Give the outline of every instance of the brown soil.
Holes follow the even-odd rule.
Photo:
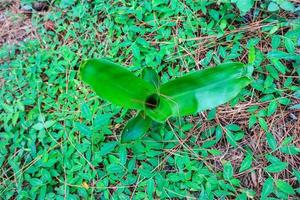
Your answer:
[[[30,13],[23,12],[20,8],[20,1],[18,0],[17,1],[11,0],[5,0],[0,2],[0,47],[5,44],[15,44],[25,40],[35,38],[35,32],[32,25],[30,18]]]

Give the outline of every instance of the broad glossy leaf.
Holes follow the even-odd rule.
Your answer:
[[[80,73],[81,79],[92,87],[92,88],[100,97],[113,103],[127,108],[138,109],[143,109],[146,98],[152,94],[156,91],[154,86],[140,78],[136,77],[132,73],[121,66],[104,59],[91,59],[82,63],[80,69]]]
[[[171,116],[180,116],[189,115],[201,111],[214,108],[234,98],[241,90],[243,88],[250,83],[250,79],[245,76],[246,69],[242,63],[227,63],[211,68],[192,73],[170,81],[162,85],[160,89],[159,97],[156,107],[152,108],[146,107],[146,114],[153,119],[162,122]]]
[[[150,128],[152,120],[142,112],[141,112],[137,114],[137,116],[128,121],[122,133],[121,138],[121,142],[129,142],[138,139],[145,134],[146,131]]]
[[[154,86],[156,87],[154,88],[159,88],[160,84],[160,79],[158,75],[155,71],[155,70],[149,67],[147,67],[143,69],[142,74],[142,78],[146,81],[150,83]]]

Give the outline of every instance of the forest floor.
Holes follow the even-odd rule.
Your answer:
[[[300,4],[298,0],[242,1],[182,1],[177,0],[129,1],[86,1],[68,0],[46,1],[23,0],[19,1],[1,0],[0,5],[0,163],[1,168],[0,185],[0,197],[7,199],[167,199],[299,199],[300,193]],[[152,67],[160,76],[163,83],[189,72],[212,67],[224,62],[239,62],[248,63],[249,56],[254,58],[253,81],[235,98],[218,108],[181,118],[170,118],[166,124],[154,126],[143,138],[128,144],[120,144],[120,133],[125,124],[136,113],[108,103],[95,95],[89,86],[83,84],[78,75],[79,64],[83,59],[106,57],[125,66],[139,77],[144,67]],[[253,56],[249,53],[253,46],[255,50]]]

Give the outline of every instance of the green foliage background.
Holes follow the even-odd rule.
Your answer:
[[[272,197],[276,199],[298,198],[300,193],[299,185],[300,177],[299,167],[300,157],[299,121],[300,95],[299,87],[300,59],[299,52],[300,38],[299,5],[294,1],[281,0],[263,1],[240,0],[199,1],[159,0],[147,1],[131,0],[109,1],[97,0],[93,1],[51,0],[48,12],[32,12],[31,19],[34,29],[34,39],[26,39],[16,44],[4,43],[0,49],[0,159],[1,173],[0,196],[4,199],[142,199],[165,198],[218,199],[235,198],[239,199]],[[153,67],[160,75],[163,82],[191,71],[205,68],[229,61],[248,62],[248,57],[254,61],[254,82],[230,103],[231,108],[225,106],[194,116],[178,119],[172,119],[164,125],[157,124],[142,140],[131,144],[120,144],[120,131],[134,113],[103,101],[78,79],[78,65],[83,59],[107,57],[116,62],[124,64],[138,76],[144,67]],[[235,114],[223,119],[225,108]],[[246,125],[240,119],[240,111],[246,115]],[[44,25],[50,21],[54,23],[52,31]],[[31,5],[32,1],[21,1],[22,5]],[[294,128],[286,130],[289,124]]]

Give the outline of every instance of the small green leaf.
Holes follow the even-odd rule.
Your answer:
[[[236,195],[236,200],[247,200],[248,198],[247,199],[247,194],[246,193],[243,193],[239,194],[237,197]]]
[[[140,59],[141,58],[140,51],[139,47],[134,43],[131,47],[133,55],[135,58]]]
[[[292,101],[288,98],[284,97],[285,98],[281,98],[277,101],[281,104],[284,105],[289,105],[291,102]]]
[[[299,59],[298,55],[296,55],[285,52],[277,50],[273,50],[269,52],[268,51],[267,57],[271,59],[273,58],[278,59],[293,60],[299,60]]]
[[[282,161],[278,158],[270,154],[266,154],[268,155],[265,155],[265,158],[270,162],[274,164],[275,163],[276,164],[277,163],[281,163]]]
[[[114,149],[117,144],[116,142],[107,142],[109,143],[105,143],[101,148],[100,151],[100,155],[103,156],[114,150]]]
[[[147,193],[149,197],[149,199],[151,199],[153,195],[153,193],[155,190],[155,184],[153,178],[151,178],[148,180],[147,189]]]
[[[203,186],[201,186],[201,191],[200,195],[198,199],[201,200],[209,200],[208,194],[210,191],[205,190]],[[208,186],[205,186],[210,189],[210,185],[208,183]]]
[[[152,171],[150,169],[146,169],[140,168],[139,167],[138,172],[142,177],[149,178],[153,176]]]
[[[272,27],[268,34],[271,35],[277,32],[280,27],[278,24],[273,25],[269,26]]]
[[[241,166],[239,170],[239,172],[242,172],[250,168],[252,164],[253,159],[253,155],[249,153],[248,152],[241,164]]]
[[[268,107],[267,112],[267,116],[270,116],[275,113],[276,110],[278,106],[278,103],[274,100],[272,101],[271,101]]]
[[[275,150],[277,146],[277,142],[275,138],[272,133],[268,132],[266,134],[266,139],[269,146],[273,151]]]
[[[125,147],[126,146],[120,146],[119,151],[120,164],[122,164],[124,166],[126,164],[127,158],[127,151]]]
[[[267,76],[267,77],[264,83],[264,88],[270,88],[268,87],[272,86],[274,80],[271,76]]]
[[[300,104],[296,104],[294,105],[289,107],[289,109],[299,110],[300,108]]]
[[[279,5],[282,9],[287,11],[294,12],[295,11],[295,7],[293,3],[292,3],[287,0],[283,0]]]
[[[94,129],[100,129],[108,125],[109,123],[110,125],[110,120],[112,116],[112,114],[111,113],[101,114],[103,113],[98,113],[93,121],[93,125]]]
[[[284,65],[281,63],[279,59],[272,58],[274,59],[270,59],[271,62],[280,73],[285,74],[286,73],[286,69]]]
[[[288,165],[288,163],[282,162],[276,162],[278,163],[273,163],[270,165],[266,167],[265,168],[266,171],[272,173],[277,173],[282,171],[286,169]]]
[[[92,132],[89,127],[84,124],[77,122],[75,122],[75,126],[79,131],[80,133],[88,137],[91,137],[92,136]]]
[[[122,165],[115,163],[111,163],[113,164],[109,164],[106,168],[106,169],[108,173],[118,173],[116,174],[120,173],[123,173],[124,169]]]
[[[236,141],[238,141],[242,139],[245,135],[245,133],[241,131],[236,133],[235,132],[234,139]]]
[[[290,195],[294,195],[295,193],[295,192],[292,186],[288,183],[284,181],[279,179],[280,180],[276,180],[275,183],[278,189],[283,192]]]
[[[223,176],[225,180],[230,180],[233,176],[233,169],[232,165],[230,161],[228,161],[224,164],[223,168],[224,166]]]
[[[292,136],[288,136],[290,137],[286,137],[282,142],[281,145],[284,146],[290,144],[294,139],[294,137]]]
[[[248,62],[249,64],[253,64],[256,58],[255,57],[255,48],[252,44],[252,46],[250,46],[248,56]]]
[[[222,155],[222,152],[216,149],[209,149],[208,152],[214,156]]]
[[[259,116],[258,121],[262,129],[266,131],[268,130],[268,125],[264,118],[260,117]]]
[[[56,122],[52,120],[48,120],[50,121],[46,121],[44,124],[44,127],[47,129],[54,125]]]
[[[257,119],[255,115],[251,115],[249,119],[248,126],[249,129],[253,127],[257,122]]]
[[[34,187],[39,187],[43,185],[43,181],[37,178],[34,178],[30,179],[29,183]]]
[[[261,198],[262,200],[265,196],[266,197],[273,192],[274,188],[273,183],[273,179],[270,177],[266,179],[263,185],[261,194]]]
[[[133,141],[138,139],[145,134],[148,129],[150,128],[152,120],[148,117],[142,112],[140,112],[134,118],[129,121],[128,122],[123,130],[121,137],[121,142],[128,142]]]
[[[229,143],[234,147],[237,147],[238,146],[236,141],[235,138],[234,134],[230,131],[228,130],[224,133],[226,133],[226,138]]]
[[[241,130],[241,127],[239,125],[235,124],[230,124],[226,126],[226,129],[232,131],[237,131]]]
[[[255,197],[256,193],[254,190],[250,189],[244,189],[246,194],[248,198],[253,199]]]
[[[36,130],[40,130],[44,129],[44,124],[40,122],[36,123],[38,124],[35,124],[32,128]]]
[[[271,43],[272,49],[276,50],[274,49],[277,49],[280,45],[281,41],[281,37],[278,35],[274,35],[270,38],[273,38],[271,39]]]
[[[92,114],[87,104],[85,103],[84,102],[81,106],[82,117],[86,119],[91,119],[92,118]]]
[[[290,145],[288,146],[284,146],[279,149],[280,151],[280,152],[290,155],[296,155],[300,154],[300,148],[298,148],[294,145]]]
[[[285,44],[284,42],[286,50],[290,53],[295,53],[295,45],[293,41],[289,38],[285,38],[284,40]]]
[[[267,65],[266,68],[267,70],[274,79],[279,80],[279,74],[277,70],[272,66],[271,65]]]
[[[268,11],[272,12],[277,11],[279,10],[279,6],[274,2],[270,2],[268,6]]]
[[[252,7],[254,2],[254,0],[236,0],[236,4],[241,13],[241,15],[245,15]]]
[[[300,183],[300,171],[296,169],[293,169],[293,173],[297,179],[298,183]]]
[[[75,0],[61,0],[60,3],[60,7],[64,9],[74,4],[75,2]]]

